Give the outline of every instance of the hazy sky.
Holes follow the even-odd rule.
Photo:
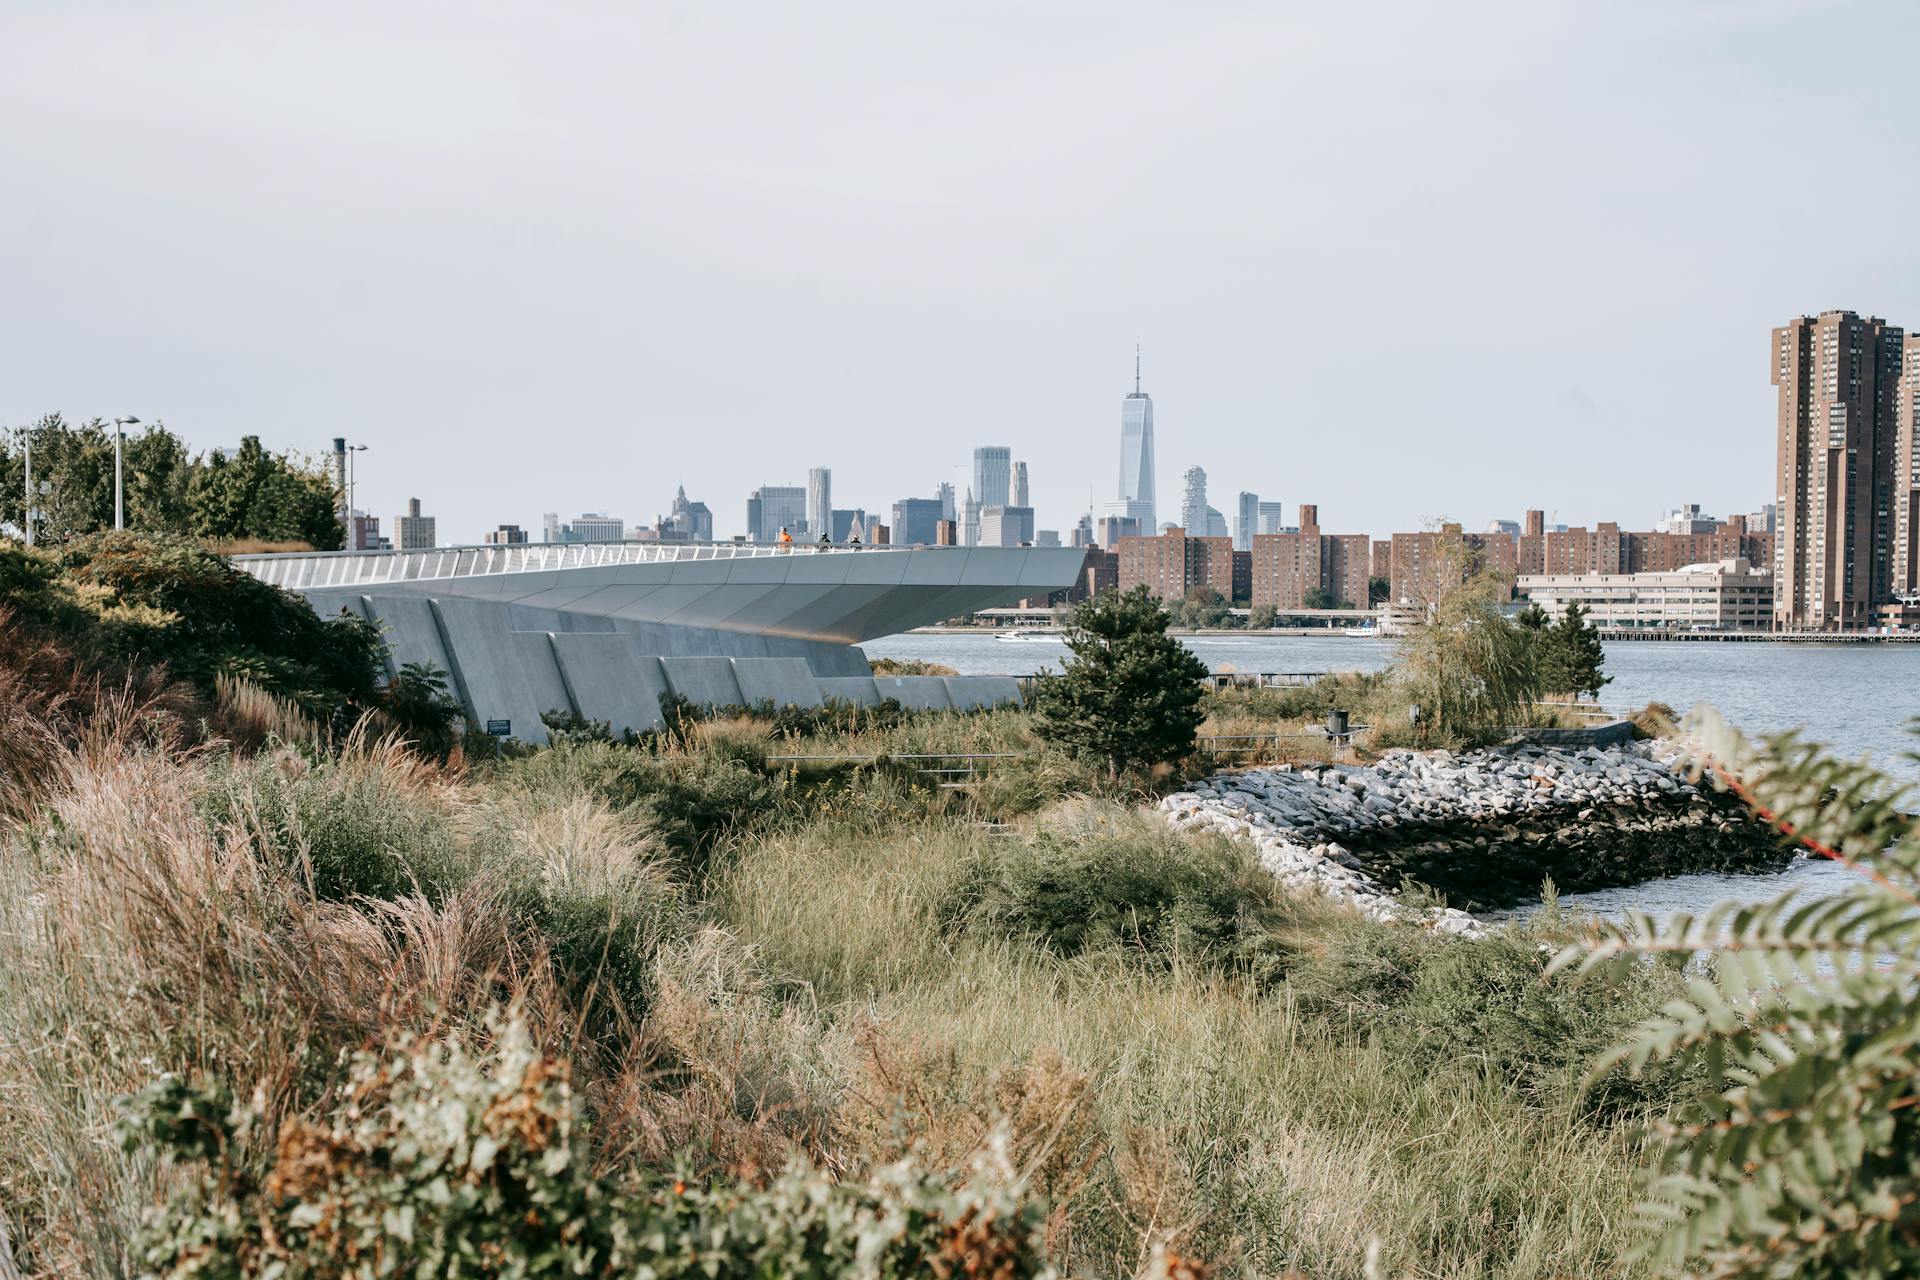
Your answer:
[[[271,445],[319,451],[336,434],[364,442],[360,503],[387,520],[417,494],[449,540],[590,508],[650,522],[682,482],[737,533],[749,489],[833,467],[835,505],[878,509],[964,477],[974,444],[1008,444],[1029,463],[1040,526],[1064,529],[1117,481],[1119,416],[1138,336],[1155,405],[1162,519],[1176,515],[1181,471],[1203,464],[1223,512],[1239,489],[1320,507],[1323,528],[1383,535],[1445,513],[1474,527],[1529,506],[1641,528],[1674,503],[1749,511],[1773,490],[1766,331],[1796,313],[1846,306],[1920,327],[1920,5],[1776,0],[1478,3],[589,5],[129,4],[0,0],[0,424],[48,413],[161,418],[201,449],[257,433]]]

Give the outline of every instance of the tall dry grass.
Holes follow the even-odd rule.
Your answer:
[[[278,711],[236,689],[230,698],[262,728],[254,754],[166,748],[130,731],[54,734],[40,807],[0,831],[0,1193],[28,1268],[56,1276],[122,1276],[133,1221],[168,1190],[168,1172],[114,1142],[115,1100],[167,1070],[262,1097],[276,1118],[337,1103],[344,1052],[454,1025],[484,1039],[487,1010],[518,1001],[547,1051],[569,1059],[592,1122],[592,1158],[607,1171],[638,1165],[762,1179],[795,1151],[852,1174],[912,1153],[958,1168],[997,1122],[1052,1203],[1048,1240],[1069,1270],[1136,1275],[1172,1249],[1238,1275],[1359,1276],[1372,1249],[1384,1274],[1459,1277],[1628,1274],[1632,1097],[1604,1116],[1578,1090],[1572,995],[1536,995],[1537,941],[1463,945],[1373,925],[1336,906],[1263,888],[1244,848],[1194,845],[1112,800],[1058,803],[1084,787],[1072,763],[1042,756],[1001,781],[1007,824],[884,770],[842,771],[774,788],[780,811],[727,833],[699,879],[666,854],[667,820],[649,802],[613,805],[634,753],[598,742],[462,771],[435,766],[368,732],[324,750],[291,746]],[[865,751],[1005,745],[1027,732],[1017,713],[895,726]],[[1163,903],[1160,929],[1128,928],[1119,883],[1183,867],[1228,880],[1228,897]],[[749,769],[771,746],[761,724],[709,725],[667,749],[674,769],[701,759]],[[1025,896],[1018,931],[955,907],[1008,867],[1001,889]],[[1083,946],[1051,947],[1046,930],[1103,893],[1100,910],[1120,922]],[[1588,1021],[1628,1015],[1645,992],[1601,997]],[[1119,866],[1107,885],[1052,880]]]

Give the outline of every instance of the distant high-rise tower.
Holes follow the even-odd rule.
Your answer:
[[[1014,463],[1012,506],[1022,508],[1030,507],[1029,496],[1028,470],[1026,461]]]
[[[808,470],[806,517],[807,531],[816,536],[831,528],[831,472],[829,468],[818,467]]]
[[[776,543],[783,528],[796,537],[803,532],[806,513],[807,490],[799,486],[780,486],[764,485],[751,493],[748,502],[748,535],[753,542]]]
[[[1259,530],[1259,511],[1260,503],[1257,494],[1241,490],[1238,496],[1237,512],[1232,536],[1234,549],[1251,551],[1251,539]]]
[[[960,525],[961,545],[970,547],[978,545],[982,505],[975,497],[970,487],[961,508],[961,520]]]
[[[949,482],[941,482],[937,487],[935,497],[941,504],[941,514],[939,518],[950,521],[956,520],[957,514],[957,507],[954,487]]]
[[[1107,506],[1105,515],[1134,519],[1142,532],[1149,533],[1157,527],[1155,501],[1153,419],[1151,399],[1141,388],[1139,351],[1136,347],[1136,389],[1123,400],[1119,488],[1117,500]]]
[[[1190,536],[1198,537],[1208,536],[1207,478],[1204,469],[1198,466],[1192,466],[1183,473],[1184,486],[1180,525]]]
[[[1906,338],[1898,327],[1848,311],[1831,311],[1800,318],[1772,332],[1771,380],[1778,390],[1777,514],[1774,608],[1775,625],[1787,628],[1838,629],[1870,625],[1874,607],[1889,598],[1894,575],[1896,405]]]
[[[974,449],[972,495],[982,507],[1003,507],[1009,505],[1011,474],[1011,449],[1003,446],[987,446]]]
[[[1894,467],[1891,496],[1894,546],[1889,596],[1910,598],[1920,593],[1920,334],[1907,334],[1905,340],[1898,385],[1894,400]],[[1774,508],[1771,503],[1762,514],[1771,522]]]
[[[393,542],[396,550],[431,549],[437,545],[435,517],[423,515],[420,500],[412,497],[408,502],[408,509],[406,513],[395,518]]]

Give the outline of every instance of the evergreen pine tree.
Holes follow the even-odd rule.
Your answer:
[[[1036,728],[1044,740],[1105,762],[1113,778],[1131,766],[1176,761],[1191,752],[1204,713],[1200,710],[1206,666],[1167,632],[1169,616],[1141,587],[1127,592],[1109,592],[1080,604],[1071,620],[1065,641],[1071,652],[1060,674],[1040,680],[1035,697]]]
[[[1548,633],[1552,658],[1545,682],[1553,691],[1578,695],[1583,693],[1597,699],[1601,688],[1612,679],[1603,673],[1604,653],[1598,630],[1587,621],[1587,611],[1576,601],[1569,601],[1562,616]]]

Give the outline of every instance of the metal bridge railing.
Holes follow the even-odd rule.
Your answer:
[[[618,565],[749,559],[799,555],[869,555],[903,551],[966,551],[974,549],[914,546],[868,546],[730,543],[642,543],[480,544],[418,550],[307,552],[235,556],[232,561],[246,572],[274,585],[296,590],[337,586],[366,585]]]

